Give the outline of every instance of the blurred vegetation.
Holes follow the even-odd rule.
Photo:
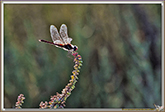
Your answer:
[[[51,24],[55,25],[59,30],[60,25],[64,23],[68,26],[68,33],[71,38],[73,38],[72,44],[79,47],[78,51],[83,60],[83,64],[76,87],[66,102],[66,108],[120,108],[124,107],[139,108],[154,108],[153,103],[161,105],[161,45],[161,39],[162,35],[161,26],[161,4],[143,4],[137,5],[105,4],[80,4],[34,4],[5,4],[4,7],[4,82],[5,108],[10,108],[14,107],[17,97],[20,93],[24,94],[26,98],[23,108],[39,108],[40,101],[50,101],[50,96],[53,96],[57,92],[61,92],[68,82],[74,65],[73,60],[67,57],[67,52],[51,45],[39,42],[38,40],[41,39],[52,41],[50,35],[49,28]]]

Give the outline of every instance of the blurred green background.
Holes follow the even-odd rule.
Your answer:
[[[73,60],[67,57],[67,52],[54,46],[37,41],[41,38],[52,42],[50,35],[49,28],[52,23],[54,25],[59,29],[62,23],[67,24],[68,30],[68,35],[73,39],[72,44],[79,46],[78,53],[82,56],[83,64],[76,87],[72,92],[71,96],[67,99],[65,108],[120,108],[124,107],[139,108],[154,108],[153,103],[160,105],[162,101],[161,96],[161,35],[161,4],[111,4],[31,4],[5,4],[4,7],[4,102],[5,108],[13,108],[15,104],[17,97],[20,93],[24,94],[26,98],[22,108],[39,108],[40,101],[50,101],[50,97],[58,92],[61,93],[62,90],[70,80],[70,76],[74,65]]]

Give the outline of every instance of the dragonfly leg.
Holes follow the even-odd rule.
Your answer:
[[[71,57],[72,53],[73,52],[68,51],[67,56],[68,57],[71,59],[73,59],[73,57]]]

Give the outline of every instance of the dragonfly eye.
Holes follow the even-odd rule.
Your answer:
[[[75,51],[79,48],[77,46],[74,46],[74,51]]]

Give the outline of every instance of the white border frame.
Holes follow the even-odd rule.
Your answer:
[[[134,3],[141,4],[161,4],[162,6],[162,62],[163,60],[162,65],[162,95],[163,101],[162,99],[162,104],[164,107],[164,67],[163,69],[164,65],[164,1],[139,1],[141,2],[133,1],[128,2],[122,1],[105,1],[99,2],[101,1],[45,1],[47,2],[43,1],[0,1],[2,2],[1,5],[1,52],[2,50],[1,55],[1,85],[2,85],[1,90],[2,94],[1,95],[1,108],[2,110],[6,110],[23,111],[21,110],[28,111],[26,110],[31,111],[35,110],[38,111],[45,111],[46,110],[37,109],[4,109],[4,80],[3,81],[2,79],[4,79],[4,67],[3,68],[4,62],[4,29],[4,4],[136,4]],[[76,109],[58,109],[58,111],[87,111],[85,110],[90,111],[120,111],[123,109],[84,109],[80,109],[74,108]],[[48,111],[56,111],[53,109],[46,109],[47,112]],[[133,111],[135,110],[136,112],[136,109],[133,109]]]
[[[164,5],[162,2],[162,104],[164,107]]]
[[[146,3],[147,4],[162,4],[163,6],[163,1],[159,1],[157,0],[156,2],[154,1],[139,1],[141,2],[134,1],[126,2],[128,1],[122,2],[124,1],[100,1],[102,2],[98,1],[45,1],[47,2],[43,1],[15,1],[17,2],[9,1],[2,1],[2,4],[136,4],[134,3],[142,4]]]
[[[1,107],[3,111],[4,109],[4,46],[3,48],[4,44],[4,28],[3,30],[4,26],[4,15],[3,17],[4,13],[3,15],[4,11],[4,6],[2,1],[1,8],[1,86],[2,84],[1,89],[1,100],[2,98],[1,103]]]

